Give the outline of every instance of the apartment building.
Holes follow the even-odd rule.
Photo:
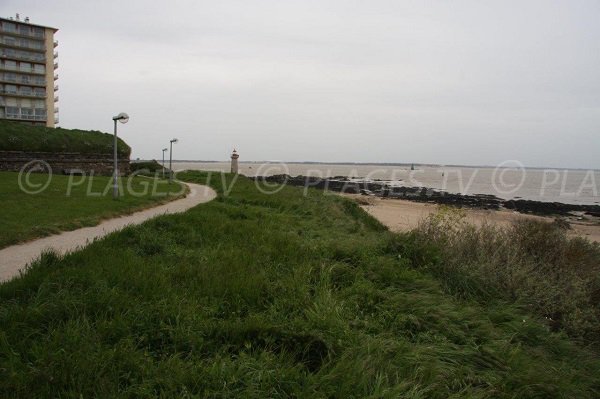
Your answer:
[[[29,18],[21,19],[17,13],[16,18],[0,18],[0,119],[14,120],[32,124],[54,127],[58,122],[58,86],[56,82],[58,76],[55,72],[58,66],[56,47],[59,43],[53,38],[58,29],[31,23]]]

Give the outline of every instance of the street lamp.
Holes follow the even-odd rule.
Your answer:
[[[173,178],[172,161],[172,147],[173,143],[177,143],[179,139],[175,138],[171,140],[170,141],[170,148],[169,155],[170,153],[169,174],[169,183],[171,183]]]
[[[129,118],[127,114],[122,112],[112,118],[114,122],[114,166],[113,189],[113,198],[116,199],[118,198],[118,165],[117,144],[117,120],[123,124],[128,122]]]
[[[165,174],[165,152],[168,151],[168,148],[164,148],[163,150],[162,148],[162,177],[164,180]]]

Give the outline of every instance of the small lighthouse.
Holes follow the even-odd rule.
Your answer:
[[[235,149],[234,149],[232,154],[231,157],[231,173],[236,174],[238,173],[238,161],[239,155]]]

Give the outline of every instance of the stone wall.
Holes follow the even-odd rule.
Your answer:
[[[111,175],[113,172],[113,154],[94,154],[43,152],[5,151],[0,151],[0,171],[19,171],[30,162],[34,160],[40,160],[46,162],[52,169],[52,173],[57,174],[68,174],[72,171],[82,171],[86,174],[103,175]],[[129,158],[119,158],[119,170],[120,174],[128,174],[130,170]],[[27,169],[31,169],[36,163],[32,162]],[[41,169],[40,167],[40,172],[48,172]]]

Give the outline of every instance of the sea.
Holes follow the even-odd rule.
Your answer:
[[[359,181],[382,181],[391,185],[411,187],[426,187],[453,193],[470,195],[481,194],[494,195],[503,199],[523,199],[548,202],[595,205],[600,203],[599,189],[600,185],[600,170],[537,168],[528,168],[516,163],[507,163],[497,167],[448,166],[436,165],[361,164],[321,163],[299,163],[276,161],[239,162],[239,173],[248,176],[266,176],[284,174],[295,176],[335,177],[342,176]],[[173,170],[198,170],[224,172],[230,172],[230,162],[181,161],[173,163]]]

